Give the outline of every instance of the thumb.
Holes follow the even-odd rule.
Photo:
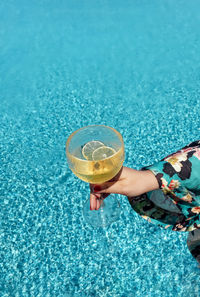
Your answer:
[[[106,193],[111,194],[109,193],[123,194],[122,185],[120,181],[108,181],[110,182],[106,182],[100,185],[93,185],[91,188],[92,192],[95,193]]]

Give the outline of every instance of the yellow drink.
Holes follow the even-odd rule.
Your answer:
[[[86,160],[76,157],[74,157],[78,155],[77,151],[81,151],[81,147],[80,147],[75,151],[77,152],[70,153],[66,151],[70,168],[77,177],[86,182],[91,183],[102,183],[111,179],[119,172],[123,164],[124,158],[124,148],[122,145],[119,150],[111,156],[107,158],[100,160],[96,161],[92,161]]]
[[[110,180],[118,173],[123,165],[124,157],[124,144],[122,136],[118,131],[110,127],[103,125],[91,125],[79,129],[73,132],[68,138],[66,144],[66,153],[68,165],[74,174],[83,181],[94,184],[100,184]],[[86,201],[83,211],[84,216],[87,222],[93,227],[107,226],[114,221],[119,215],[119,204],[114,196],[109,194],[109,198],[102,203],[100,207],[101,211],[99,212],[92,212],[91,210],[90,198]]]

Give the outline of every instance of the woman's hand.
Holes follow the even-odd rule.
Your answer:
[[[122,167],[120,171],[114,178],[109,181],[102,184],[90,184],[90,191],[91,189],[90,198],[90,210],[98,210],[101,204],[102,200],[99,198],[105,198],[112,193],[116,193],[130,197],[137,196],[149,191],[154,190],[159,188],[157,180],[154,174],[149,170],[145,170],[141,171],[132,169],[127,167]]]

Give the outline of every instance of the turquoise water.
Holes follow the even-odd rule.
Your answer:
[[[0,296],[40,296],[44,297],[63,296],[141,297],[200,296],[200,272],[186,245],[187,233],[166,231],[145,221],[131,209],[125,197],[121,197],[121,214],[119,220],[106,229],[93,230],[86,223],[82,215],[82,207],[89,194],[89,186],[73,175],[67,166],[65,154],[65,142],[69,134],[80,127],[92,124],[104,124],[116,128],[124,137],[126,152],[125,165],[137,169],[151,164],[194,140],[200,139],[200,28],[199,1],[174,0],[92,1],[57,1],[53,0],[31,1],[1,0],[0,6],[0,193]]]

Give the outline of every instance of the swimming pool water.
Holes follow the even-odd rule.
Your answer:
[[[104,124],[116,128],[123,135],[126,151],[125,165],[138,169],[145,165],[151,164],[192,141],[200,138],[200,30],[199,1],[173,0],[95,1],[64,1],[46,0],[22,1],[2,0],[0,6],[0,205],[0,296],[50,296],[141,297],[200,296],[200,272],[186,245],[187,234],[163,230],[147,222],[131,209],[125,197],[121,197],[121,214],[119,220],[106,229],[93,229],[87,225],[82,215],[82,207],[89,194],[89,186],[73,175],[67,166],[65,154],[65,142],[70,133],[83,126],[94,124]]]

